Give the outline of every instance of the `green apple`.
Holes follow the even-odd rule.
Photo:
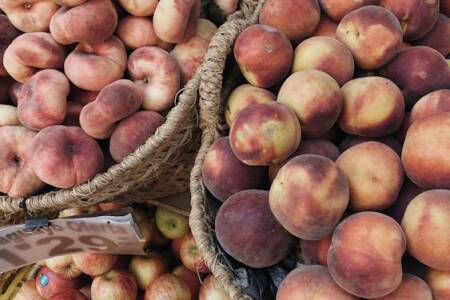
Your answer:
[[[156,224],[161,233],[168,239],[177,239],[182,237],[186,235],[189,231],[189,227],[188,218],[173,212],[161,207],[157,207],[155,214]]]

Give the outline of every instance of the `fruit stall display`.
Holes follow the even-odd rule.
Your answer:
[[[214,63],[207,74],[217,79],[200,84],[200,125],[203,131],[202,142],[191,176],[192,211],[190,221],[194,236],[209,268],[232,299],[275,299],[279,300],[320,299],[450,299],[450,70],[448,57],[450,53],[450,1],[352,0],[266,0],[247,21],[225,24],[227,37],[214,36],[204,60]],[[219,60],[215,55],[219,52],[224,56]]]

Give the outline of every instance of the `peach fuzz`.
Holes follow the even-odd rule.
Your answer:
[[[119,122],[111,135],[110,144],[110,152],[113,159],[117,162],[121,162],[126,157],[137,149],[146,142],[149,137],[153,135],[160,125],[161,126],[165,120],[159,113],[151,111],[141,111],[133,114]],[[131,131],[134,134],[130,134]]]
[[[426,275],[426,280],[430,287],[435,300],[443,300],[450,299],[450,271],[441,271],[429,269]]]
[[[366,6],[351,12],[344,17],[339,24],[336,31],[336,37],[348,47],[353,54],[356,64],[361,68],[365,70],[372,70],[380,68],[390,61],[398,52],[402,44],[402,30],[399,22],[393,13],[383,8],[376,6]]]
[[[331,235],[320,240],[312,241],[304,240],[300,240],[300,248],[301,258],[305,263],[309,265],[314,264],[319,264],[327,267],[327,258],[328,252],[331,242]]]
[[[217,26],[210,21],[202,18],[198,20],[194,36],[188,40],[177,44],[170,53],[177,61],[181,71],[181,83],[184,85],[191,79],[202,62],[211,40],[217,29]]]
[[[348,136],[344,138],[339,146],[339,149],[342,153],[351,147],[366,142],[373,141],[382,143],[394,150],[400,157],[402,149],[402,144],[396,139],[391,136],[388,136],[380,138],[371,138],[352,135],[348,135]]]
[[[287,37],[280,31],[273,27],[265,25],[251,25],[240,33],[234,44],[234,56],[239,66],[242,73],[249,83],[255,86],[266,88],[271,87],[281,82],[288,73],[291,67],[293,56],[293,49],[291,44]]]
[[[300,300],[307,300],[311,299],[318,300],[327,300],[331,299],[336,300],[357,300],[358,298],[341,289],[332,279],[326,267],[315,265],[306,265],[298,267],[287,274],[287,275],[281,283],[277,292],[276,300],[287,300],[291,299]]]
[[[410,125],[416,121],[432,115],[446,112],[450,112],[450,89],[444,89],[442,90],[438,90],[430,93],[421,98],[413,107],[411,111],[410,118]]]
[[[158,4],[158,0],[117,0],[120,4],[130,15],[135,16],[142,17],[149,16],[153,15]]]
[[[450,271],[450,258],[448,255],[448,250],[450,246],[450,211],[450,190],[429,190],[418,195],[408,204],[401,223],[406,236],[408,252],[418,260],[429,267],[443,271]]]
[[[416,41],[416,44],[430,47],[436,50],[446,57],[450,54],[450,41],[446,37],[450,36],[450,18],[443,14],[439,14],[439,17],[436,22],[433,28],[421,39]]]
[[[59,71],[50,69],[46,69],[36,73],[23,85],[17,107],[19,120],[25,126],[33,130],[38,131],[49,126],[62,124],[66,115],[67,101],[67,97],[69,93],[70,87],[69,81],[63,73]]]
[[[338,24],[332,20],[330,19],[325,15],[321,15],[320,21],[318,25],[312,35],[313,36],[323,36],[333,38],[336,36],[336,31]]]
[[[0,0],[0,9],[4,11],[13,25],[18,29],[24,32],[43,32],[48,31],[50,21],[52,17],[59,8],[58,4],[51,0]]]
[[[404,177],[403,170],[400,158],[390,147],[378,142],[365,142],[350,148],[342,153],[336,161],[337,167],[348,177],[350,188],[350,205],[352,209],[356,211],[371,210],[382,210],[391,206],[396,200],[401,189]]]
[[[352,215],[341,222],[333,233],[332,240],[327,259],[329,272],[336,283],[346,291],[360,298],[372,298],[381,297],[391,293],[400,286],[403,274],[402,270],[401,259],[406,247],[405,237],[400,225],[388,216],[375,212],[362,212]]]
[[[450,189],[450,113],[440,113],[414,122],[409,128],[407,132],[403,147],[402,156],[403,166],[408,177],[416,184],[424,189],[441,188]]]
[[[21,124],[19,120],[16,107],[12,105],[0,104],[0,127],[5,126],[10,126],[19,125]]]
[[[94,44],[80,43],[67,57],[64,63],[64,70],[67,76],[72,83],[79,88],[90,91],[99,91],[106,86],[111,83],[122,78],[126,69],[127,61],[127,55],[126,50],[122,42],[114,36],[104,41]]]
[[[72,126],[76,126],[80,127],[79,117],[82,109],[83,107],[82,105],[76,102],[72,101],[67,101],[66,114],[64,121],[63,120],[63,125]]]
[[[420,278],[416,276],[409,274],[403,274],[403,278],[401,283],[399,287],[393,292],[385,296],[381,297],[373,298],[379,300],[387,300],[410,299],[433,300],[433,298],[431,290],[427,283]]]
[[[343,215],[348,205],[349,199],[349,184],[344,174],[339,170],[334,162],[327,158],[318,155],[304,154],[291,159],[287,164],[282,167],[273,181],[270,189],[269,200],[270,208],[275,217],[283,226],[288,231],[296,237],[307,240],[320,240],[331,234]]]
[[[255,87],[249,84],[243,84],[232,91],[227,100],[225,111],[225,118],[227,125],[231,128],[233,122],[239,112],[243,109],[251,105],[261,103],[267,103],[276,100],[276,96],[268,90],[261,88]]]
[[[364,6],[373,5],[377,5],[379,0],[318,0],[321,6],[326,15],[335,21],[339,21],[346,15],[352,11]]]
[[[22,126],[4,126],[0,128],[0,146],[2,150],[0,153],[0,168],[1,172],[0,181],[0,192],[7,194],[11,197],[26,197],[31,195],[43,187],[44,183],[39,179],[31,165],[32,159],[30,149],[36,135],[36,133]]]
[[[97,139],[105,139],[110,137],[115,127],[117,122],[138,111],[142,104],[142,95],[139,89],[131,80],[121,79],[107,86],[101,90],[96,99],[96,100],[84,106],[80,115],[80,121],[81,127],[90,136]]]
[[[301,128],[297,117],[292,110],[280,103],[274,101],[268,103],[254,104],[242,110],[236,117],[229,134],[231,147],[237,158],[247,165],[257,166],[258,165],[264,166],[279,162],[284,160],[298,148],[301,140]]]
[[[57,42],[64,45],[68,45],[76,42],[85,43],[98,43],[110,38],[117,26],[118,20],[118,16],[115,8],[110,0],[91,0],[74,7],[61,7],[52,18],[50,24],[50,33]]]
[[[4,52],[3,63],[9,75],[19,82],[23,83],[27,80],[40,69],[59,69],[63,67],[65,56],[65,49],[53,39],[49,33],[41,32],[35,32],[33,33],[25,33],[17,37],[8,47]]]
[[[162,41],[156,36],[153,25],[153,21],[150,19],[145,17],[127,16],[120,20],[116,32],[117,37],[122,41],[127,48],[131,49],[135,49],[146,46],[155,46]]]
[[[0,76],[8,76],[8,74],[5,69],[3,65],[3,58],[4,52],[9,45],[20,33],[11,23],[6,15],[4,15],[0,14],[0,32],[2,32],[2,35],[0,37]]]
[[[129,75],[143,95],[142,109],[160,112],[171,107],[175,101],[176,95],[180,87],[180,69],[176,59],[163,49],[156,47],[142,47],[132,52],[129,57],[127,67]]]
[[[160,0],[155,10],[153,18],[153,22],[156,35],[163,41],[171,43],[176,43],[183,42],[191,38],[194,34],[200,14],[200,0]]]
[[[382,77],[364,77],[351,80],[342,87],[343,99],[343,108],[338,122],[341,129],[347,133],[355,135],[370,137],[379,137],[386,136],[395,132],[400,126],[405,114],[405,105],[403,96],[399,88],[391,81]]]
[[[327,37],[313,37],[304,41],[298,45],[294,52],[294,59],[292,69],[293,72],[304,70],[315,69],[325,72],[334,78],[340,86],[353,78],[354,70],[354,61],[351,53],[347,47],[336,39]]]
[[[232,151],[228,136],[215,141],[209,150],[202,166],[202,174],[204,183],[207,188],[214,196],[216,198],[223,202],[229,197],[238,192],[249,189],[254,189],[260,187],[265,175],[265,169],[261,167],[252,167],[244,164],[236,158]]]
[[[264,5],[260,13],[259,20],[259,24],[268,25],[276,28],[285,34],[292,42],[297,43],[306,38],[312,35],[320,20],[320,8],[317,0],[267,0]]]
[[[321,71],[312,69],[310,70],[298,71],[289,76],[282,85],[277,96],[277,101],[286,105],[294,111],[299,119],[304,137],[313,138],[319,137],[328,131],[334,124],[338,118],[343,105],[342,94],[338,84],[331,76]]]
[[[238,261],[248,266],[255,268],[264,268],[275,264],[282,260],[288,252],[291,244],[291,237],[278,222],[274,217],[270,209],[268,201],[269,192],[260,190],[246,190],[235,194],[222,204],[216,216],[215,223],[215,230],[217,238],[221,246],[227,253]],[[245,224],[245,230],[242,230],[242,224]]]

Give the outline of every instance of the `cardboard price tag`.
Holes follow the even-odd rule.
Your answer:
[[[59,219],[49,221],[49,226],[28,230],[25,224],[8,226],[0,229],[0,273],[16,269],[50,257],[84,251],[120,254],[140,255],[144,254],[144,241],[138,226],[134,221],[130,210],[125,210],[125,215],[102,216]]]

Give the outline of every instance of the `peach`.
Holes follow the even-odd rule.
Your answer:
[[[382,137],[394,133],[400,126],[405,114],[405,106],[404,99],[400,90],[392,81],[382,77],[364,77],[351,80],[342,87],[344,101],[342,112],[339,121],[340,128],[347,133],[357,135],[369,137]]]
[[[416,184],[421,187],[426,189],[437,188],[450,188],[450,113],[444,113],[433,115],[428,117],[414,122],[409,128],[403,145],[402,158],[403,166],[408,177]]]
[[[314,241],[300,240],[300,250],[302,261],[309,265],[312,264],[319,264],[327,267],[327,258],[328,252],[331,242],[331,235],[320,240]]]
[[[352,55],[348,48],[343,44],[334,38],[317,36],[307,39],[298,45],[294,53],[294,59],[292,69],[293,72],[304,70],[316,69],[325,72],[334,78],[340,86],[353,78],[354,70],[354,63]]]
[[[0,14],[0,32],[2,32],[2,35],[0,37],[0,76],[7,76],[8,74],[3,65],[3,56],[6,49],[11,43],[20,33],[16,28],[12,25],[7,16],[3,15]]]
[[[50,32],[54,39],[59,43],[65,45],[71,44],[76,42],[93,44],[101,42],[111,37],[117,26],[118,20],[118,16],[115,8],[110,0],[91,0],[74,7],[61,7],[52,18],[50,24]]]
[[[229,134],[231,147],[237,158],[247,165],[268,165],[283,161],[298,148],[301,138],[301,131],[300,124],[297,117],[294,112],[287,107],[280,103],[273,101],[268,103],[254,104],[242,110],[236,117]]]
[[[81,126],[86,133],[92,137],[98,139],[105,139],[110,137],[116,125],[116,123],[125,118],[138,111],[142,103],[142,96],[140,91],[136,85],[130,80],[123,79],[114,82],[101,90],[95,101],[84,106],[80,115],[80,122]]]
[[[327,260],[329,271],[335,282],[344,290],[358,297],[365,298],[374,298],[384,296],[392,292],[400,286],[402,279],[402,270],[401,259],[406,247],[405,237],[399,224],[389,217],[377,212],[360,212],[347,218],[339,224],[333,234]]]
[[[159,113],[151,111],[140,111],[142,112],[137,112],[124,119],[118,123],[111,136],[110,145],[110,152],[113,159],[117,162],[121,162],[126,157],[137,149],[146,142],[149,137],[154,134],[158,127],[164,123],[165,119]]]
[[[341,143],[339,146],[340,153],[345,151],[351,147],[362,143],[370,141],[374,141],[382,143],[389,147],[393,150],[400,156],[401,154],[402,146],[398,140],[390,136],[379,138],[372,138],[350,135],[348,135]]]
[[[0,9],[2,9],[8,17],[12,24],[18,29],[24,32],[43,32],[48,30],[50,21],[53,15],[55,14],[59,7],[54,1],[50,0],[0,0]]]
[[[142,93],[143,97],[142,108],[146,110],[150,110],[160,112],[165,110],[171,107],[175,101],[176,95],[180,87],[180,69],[175,58],[166,51],[157,47],[142,47],[132,52],[128,59],[128,72],[131,78]]]
[[[312,35],[320,20],[320,8],[317,0],[268,0],[265,3],[260,13],[259,20],[260,24],[268,25],[276,28],[285,34],[292,42],[297,43],[306,38]]]
[[[433,28],[421,39],[416,41],[416,44],[430,47],[436,50],[446,57],[450,54],[450,41],[446,37],[450,36],[450,18],[443,14],[439,14],[439,17],[436,22]]]
[[[307,300],[311,299],[318,300],[326,300],[330,299],[337,300],[357,300],[358,298],[348,293],[339,287],[333,280],[326,267],[315,265],[307,265],[298,267],[290,272],[288,274],[281,283],[277,292],[276,300],[287,300],[291,299],[300,300]]]
[[[335,21],[339,21],[346,15],[352,11],[365,6],[378,4],[378,0],[319,0],[321,6],[326,15]]]
[[[397,17],[401,24],[403,30],[404,40],[409,41],[413,41],[421,38],[427,34],[431,30],[438,18],[439,12],[439,1],[433,0],[429,1],[417,0],[380,0],[380,5],[393,13]]]
[[[413,107],[411,111],[410,118],[410,124],[416,121],[432,115],[446,112],[450,112],[450,89],[444,89],[432,92],[422,97]]]
[[[266,89],[255,87],[249,84],[243,84],[233,90],[227,100],[225,111],[225,119],[229,127],[231,127],[237,114],[243,109],[251,105],[261,103],[267,103],[276,100],[276,98],[274,94]]]
[[[7,194],[12,197],[26,197],[31,195],[43,187],[44,183],[39,179],[31,165],[32,159],[29,151],[35,137],[36,133],[22,126],[5,126],[0,128],[0,146],[2,150],[0,153],[0,168],[1,172],[0,181],[0,192]]]
[[[431,48],[423,46],[415,46],[403,50],[387,65],[386,72],[387,77],[393,81],[401,88],[406,101],[410,107],[421,97],[433,91],[440,89],[450,89],[450,69],[444,57],[438,52]]]
[[[408,252],[418,260],[429,267],[443,271],[450,271],[450,257],[447,252],[450,247],[450,212],[450,190],[428,190],[415,197],[408,205],[404,214],[401,224],[406,235]]]
[[[197,23],[195,34],[192,38],[176,45],[171,52],[171,55],[174,56],[178,63],[181,71],[181,81],[184,86],[194,75],[197,69],[200,65],[207,50],[212,37],[218,28],[212,22],[206,19],[199,19]]]
[[[8,126],[19,125],[21,124],[19,120],[17,112],[17,108],[15,106],[3,104],[0,104],[0,127],[4,126]]]
[[[72,7],[80,5],[88,1],[89,0],[55,0],[55,2],[61,6],[68,7]]]
[[[142,17],[149,16],[153,15],[159,2],[157,1],[159,0],[118,0],[118,1],[123,8],[130,14],[134,16]]]
[[[208,19],[212,20],[215,24],[221,24],[225,22],[227,17],[238,9],[239,4],[239,0],[214,0],[209,3],[207,10]]]
[[[353,54],[356,64],[361,68],[367,70],[372,70],[380,68],[390,61],[398,52],[402,44],[402,29],[398,20],[391,12],[381,7],[375,6],[365,6],[349,13],[342,19],[337,28],[336,33],[337,38],[347,46]]]
[[[18,100],[20,97],[21,90],[23,86],[23,84],[19,82],[14,82],[10,87],[8,92],[11,103],[17,106],[18,104]],[[0,79],[0,86],[1,84],[1,77]]]
[[[301,123],[302,134],[309,138],[319,137],[328,131],[334,124],[338,118],[342,108],[342,94],[338,84],[331,76],[321,71],[313,69],[295,72],[286,79],[280,89],[277,97],[277,101],[286,105],[291,108],[295,112]]]
[[[339,170],[334,162],[329,159],[322,156],[309,154],[304,154],[291,159],[287,164],[282,167],[273,181],[270,189],[269,200],[270,207],[275,217],[283,226],[288,231],[295,236],[307,240],[319,240],[331,234],[343,215],[348,205],[349,199],[349,184],[343,173]]]
[[[276,176],[281,168],[291,159],[299,155],[306,154],[314,154],[323,156],[335,161],[340,154],[339,150],[334,144],[327,140],[323,139],[312,139],[310,140],[302,140],[300,145],[294,153],[293,153],[284,161],[272,164],[269,167],[269,179],[272,181]]]
[[[269,192],[260,190],[246,190],[235,194],[222,204],[218,212],[215,221],[215,233],[220,244],[227,253],[238,261],[248,266],[255,268],[264,268],[276,264],[285,257],[289,250],[291,242],[291,236],[283,228],[272,215],[268,202]],[[243,226],[245,226],[245,230],[242,230]]]
[[[320,21],[318,25],[312,35],[313,36],[323,36],[333,38],[336,36],[336,31],[338,24],[332,20],[330,19],[325,15],[321,15]]]
[[[96,98],[99,92],[100,91],[90,91],[84,90],[79,88],[74,85],[71,85],[70,93],[68,98],[73,101],[78,103],[84,106],[85,105],[91,102],[95,101]]]
[[[127,59],[127,55],[126,50],[122,42],[117,38],[113,36],[106,40],[95,44],[81,43],[68,55],[64,63],[64,70],[67,76],[72,83],[79,88],[91,91],[99,91],[106,86],[111,83],[122,78],[126,69]]]
[[[441,271],[430,269],[427,273],[426,280],[430,287],[435,300],[443,300],[450,299],[450,271]]]
[[[401,189],[404,177],[403,170],[400,158],[390,147],[378,142],[365,142],[350,148],[342,153],[336,161],[337,166],[348,177],[350,188],[350,204],[352,209],[356,211],[369,210],[382,210],[387,208],[395,202]]]
[[[260,167],[252,167],[244,164],[236,158],[232,151],[228,136],[215,141],[209,150],[202,166],[202,173],[204,184],[214,197],[224,202],[227,198],[236,193],[245,190],[259,188],[265,176],[265,169]]]
[[[59,69],[63,67],[65,56],[65,49],[53,39],[49,33],[41,32],[35,32],[33,33],[25,33],[17,37],[8,47],[4,53],[3,62],[4,66],[8,73],[12,77],[17,81],[23,83],[27,80],[40,69]]]
[[[234,55],[242,73],[248,82],[255,86],[266,88],[271,87],[281,82],[289,72],[293,57],[293,49],[291,44],[287,37],[280,31],[273,27],[265,25],[252,25],[240,33],[234,44]]]
[[[70,188],[85,182],[92,178],[104,169],[104,159],[102,151],[97,142],[86,134],[78,127],[55,125],[46,128],[40,131],[35,137],[31,146],[31,165],[40,179],[45,182],[55,187],[62,188]]]
[[[118,27],[115,33],[128,49],[135,49],[146,46],[155,46],[162,41],[156,36],[153,25],[153,21],[150,19],[145,17],[127,16],[119,21]]]
[[[72,101],[67,101],[66,114],[63,124],[67,126],[76,126],[80,127],[79,117],[82,109],[83,107],[82,105],[76,102]]]
[[[25,126],[33,130],[38,131],[49,126],[62,124],[66,116],[67,98],[70,89],[70,85],[68,80],[62,72],[51,69],[42,70],[34,74],[23,86],[21,90],[17,111],[20,122]]]
[[[194,34],[200,14],[200,0],[160,0],[154,12],[153,21],[155,33],[162,40],[171,43],[176,43],[183,42],[191,38]]]
[[[427,283],[420,278],[416,276],[408,274],[403,274],[403,278],[401,283],[399,287],[393,292],[385,296],[381,297],[373,298],[379,300],[387,300],[410,299],[433,300],[433,298],[431,290]]]

